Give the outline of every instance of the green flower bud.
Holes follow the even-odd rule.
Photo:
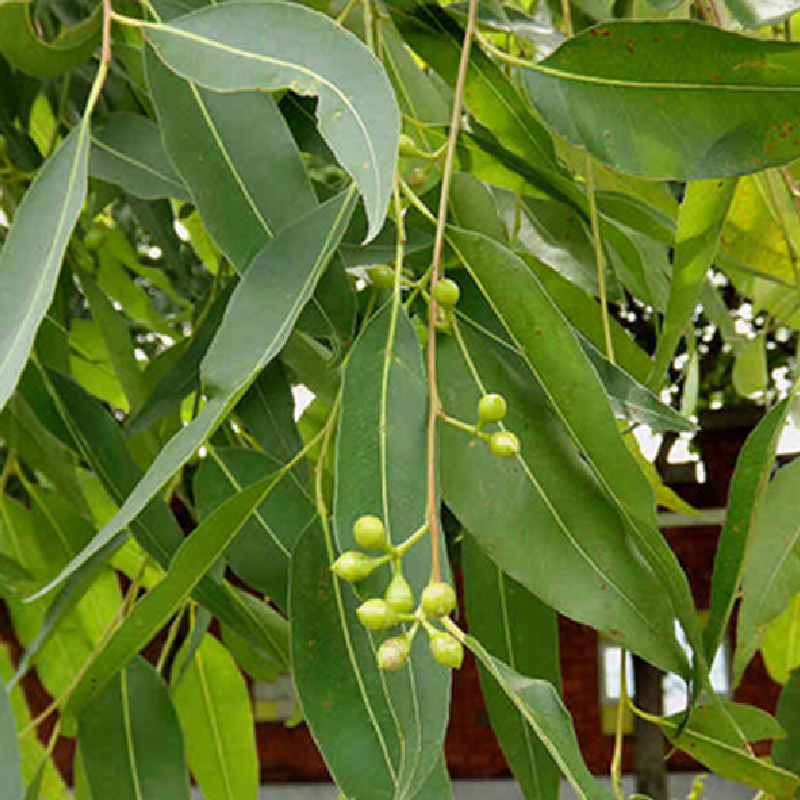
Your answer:
[[[493,454],[502,458],[514,458],[520,453],[520,444],[517,436],[513,433],[509,431],[499,431],[492,434],[489,440],[489,445]]]
[[[414,608],[415,604],[415,600],[413,592],[410,586],[401,573],[397,573],[392,579],[385,593],[385,599],[389,606],[399,614],[406,614],[411,612]]]
[[[410,643],[406,637],[396,637],[388,639],[381,644],[377,652],[377,661],[379,669],[389,671],[393,671],[398,670],[404,666],[408,659],[410,654]]]
[[[350,582],[357,582],[367,577],[379,564],[379,560],[365,555],[356,551],[347,551],[336,560],[331,567],[332,571],[341,579]]]
[[[376,550],[385,549],[387,542],[387,538],[385,528],[383,522],[378,517],[370,515],[364,515],[357,519],[354,525],[353,530],[354,539],[360,547],[367,549]]]
[[[448,633],[437,633],[431,637],[430,642],[431,653],[438,664],[451,669],[459,669],[463,661],[464,655],[463,647],[457,639]]]
[[[442,582],[428,584],[423,591],[421,597],[421,604],[423,611],[428,618],[440,618],[448,615],[455,609],[457,602],[455,590],[449,584]]]
[[[433,288],[432,294],[437,303],[446,308],[452,308],[457,304],[460,297],[460,290],[458,284],[446,278],[438,281]]]
[[[384,630],[396,625],[398,621],[397,612],[384,600],[379,598],[375,598],[366,601],[359,607],[356,612],[362,624],[368,629],[373,631]]]
[[[505,418],[507,409],[506,401],[500,394],[486,394],[480,399],[478,409],[479,420],[483,423],[488,423],[499,422]]]

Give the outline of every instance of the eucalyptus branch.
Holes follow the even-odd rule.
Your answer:
[[[460,123],[462,98],[468,69],[470,49],[476,28],[477,0],[470,0],[466,25],[454,95],[451,122],[443,171],[431,270],[431,300],[429,314],[428,364],[429,388],[429,405],[427,457],[427,515],[431,533],[432,569],[432,581],[437,582],[441,580],[438,514],[436,498],[436,426],[441,406],[437,384],[436,345],[436,322],[438,314],[438,306],[433,292],[438,282],[446,228],[448,200]]]

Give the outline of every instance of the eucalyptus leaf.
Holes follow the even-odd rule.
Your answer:
[[[23,783],[16,725],[12,707],[2,681],[0,679],[0,766],[2,766],[3,780],[0,784],[0,800],[22,800],[23,794]]]
[[[258,793],[258,763],[252,709],[247,685],[228,651],[213,637],[206,635],[191,659],[185,672],[172,691],[172,698],[183,733],[188,764],[204,796],[209,800],[255,800]]]
[[[288,87],[301,94],[319,95],[317,117],[320,132],[361,190],[370,222],[369,239],[379,233],[389,204],[399,139],[399,113],[392,89],[379,62],[359,40],[328,17],[293,3],[269,3],[265,4],[225,4],[202,10],[166,25],[146,24],[146,36],[163,62],[180,75],[214,91],[227,92],[252,89],[275,90]]]
[[[787,733],[786,738],[775,742],[772,751],[772,757],[776,765],[800,775],[800,712],[800,671],[794,670],[785,685],[778,701],[776,712],[776,717]]]
[[[188,777],[184,761],[183,743],[177,717],[166,688],[157,672],[142,659],[137,658],[100,692],[79,718],[78,741],[88,781],[93,797],[114,797],[123,800],[187,800],[190,796]]]
[[[224,415],[255,378],[259,370],[268,364],[284,344],[302,308],[308,300],[321,273],[339,242],[351,214],[355,198],[354,192],[350,190],[332,199],[269,241],[232,296],[219,330],[201,364],[209,400],[193,422],[179,431],[161,451],[115,516],[69,566],[42,591],[48,591],[67,577],[135,520],[158,490],[191,456],[218,425]]]
[[[541,63],[524,70],[523,78],[532,103],[548,125],[572,143],[582,145],[592,155],[615,169],[642,177],[683,180],[742,175],[795,160],[800,154],[800,138],[792,132],[797,126],[797,87],[800,76],[800,49],[797,45],[753,39],[692,20],[647,22],[616,21],[603,23],[576,35]]]
[[[164,149],[158,127],[145,117],[120,111],[107,117],[93,129],[89,171],[90,175],[119,185],[128,192],[143,199],[168,198],[189,201],[189,196],[183,182],[172,166]]]
[[[737,646],[733,666],[734,681],[738,683],[744,670],[759,646],[766,630],[766,625],[778,615],[800,589],[800,557],[796,546],[800,532],[797,520],[797,481],[800,474],[800,458],[779,471],[764,493],[763,499],[754,515],[747,552],[747,559],[742,578],[742,595],[737,630]]]
[[[18,209],[11,228],[0,252],[0,374],[0,408],[4,407],[18,381],[29,355],[38,328],[53,297],[63,254],[85,198],[89,147],[89,124],[83,120],[67,137],[38,174]]]

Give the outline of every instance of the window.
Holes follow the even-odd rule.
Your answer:
[[[290,674],[280,674],[273,683],[262,681],[255,681],[252,688],[254,717],[256,721],[267,722],[274,722],[291,720],[295,712],[296,699]]]
[[[617,709],[620,698],[621,666],[621,647],[615,643],[605,640],[600,641],[600,689],[601,725],[603,734],[612,734],[616,731],[617,719]],[[711,684],[716,694],[727,698],[731,696],[730,666],[729,645],[727,639],[720,646],[710,671]],[[663,698],[665,715],[675,714],[683,710],[687,703],[687,686],[679,676],[672,674],[666,674],[663,683]],[[632,655],[626,652],[626,688],[629,696],[633,698],[635,691]],[[676,622],[676,637],[687,654],[692,653],[682,629]],[[633,733],[633,719],[630,711],[626,710],[623,717],[623,733]]]

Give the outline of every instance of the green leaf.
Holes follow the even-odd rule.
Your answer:
[[[280,478],[270,476],[259,481],[241,492],[220,506],[186,539],[177,552],[163,581],[141,599],[105,643],[102,649],[84,672],[61,712],[66,716],[79,713],[119,670],[133,658],[182,605],[203,576],[211,569],[257,506]]]
[[[19,207],[0,254],[0,384],[0,409],[5,405],[18,380],[28,358],[36,332],[52,300],[64,251],[84,201],[86,191],[89,138],[89,124],[84,120],[69,134],[53,156],[48,160],[29,189]]]
[[[778,701],[776,712],[776,718],[786,731],[788,736],[784,739],[775,742],[772,749],[772,758],[777,766],[791,771],[800,775],[800,671],[794,670],[785,685]]]
[[[795,0],[725,0],[725,3],[738,21],[746,27],[755,29],[770,25],[775,25],[787,19],[800,9],[800,4]]]
[[[800,153],[800,137],[793,133],[797,124],[797,89],[800,78],[800,49],[796,45],[748,38],[697,22],[679,20],[659,22],[607,22],[579,34],[523,75],[531,100],[547,124],[572,143],[582,145],[592,155],[616,169],[643,177],[684,180],[742,175],[796,159]]]
[[[399,113],[391,86],[379,62],[359,40],[328,17],[293,3],[229,4],[202,10],[168,25],[146,24],[146,37],[166,65],[180,75],[209,89],[224,92],[258,89],[272,91],[288,87],[302,94],[314,94],[319,96],[317,115],[319,129],[339,160],[358,185],[363,196],[370,224],[369,239],[378,234],[386,215],[393,182],[399,136]]]
[[[315,207],[317,202],[291,134],[272,97],[263,93],[218,93],[196,85],[171,72],[148,45],[144,51],[147,76],[166,150],[186,185],[210,235],[240,273],[244,272],[251,260],[275,233]],[[268,148],[263,147],[263,141],[271,142]]]
[[[789,678],[792,671],[800,665],[800,595],[796,595],[785,609],[767,627],[761,646],[761,650],[765,665],[771,678],[778,683],[785,684]]]
[[[81,714],[78,729],[78,743],[93,798],[112,797],[122,800],[188,800],[190,793],[180,728],[166,688],[157,672],[142,659],[137,658],[110,683]]]
[[[741,743],[720,734],[725,726],[722,707],[718,705],[697,706],[686,723],[684,713],[665,718],[647,718],[656,722],[674,745],[685,751],[721,777],[746,784],[778,798],[791,799],[800,784],[800,777],[773,765],[767,759],[759,759],[746,750]],[[747,739],[752,739],[784,734],[780,725],[759,710],[727,703],[723,706],[727,712],[732,714],[734,720]]]
[[[289,561],[294,544],[303,531],[315,523],[316,513],[313,503],[303,487],[292,473],[277,484],[269,496],[254,512],[226,552],[226,559],[236,574],[252,587],[263,592],[280,608],[287,609]],[[196,474],[194,484],[199,518],[204,519],[219,505],[264,476],[280,468],[281,463],[268,456],[252,450],[233,448],[212,447]]]
[[[767,364],[766,343],[764,335],[747,341],[736,353],[733,369],[732,378],[733,387],[740,396],[747,397],[763,394],[769,386],[769,377]]]
[[[135,519],[165,482],[182,466],[213,431],[236,400],[255,378],[258,372],[272,360],[286,341],[302,308],[309,299],[323,269],[337,246],[352,212],[356,194],[351,189],[324,204],[271,240],[255,260],[233,294],[220,328],[201,365],[206,384],[207,403],[193,422],[179,431],[165,446],[115,516],[70,565],[42,591],[48,591],[77,569]]]
[[[650,385],[656,390],[660,389],[675,351],[687,327],[691,323],[701,290],[716,251],[722,228],[738,182],[732,179],[721,181],[697,181],[690,183],[680,207],[672,276],[669,299],[654,357],[654,363]]]
[[[520,259],[501,245],[477,234],[450,228],[448,239],[456,254],[491,305],[516,349],[523,357],[530,373],[541,386],[557,418],[578,448],[605,495],[611,502],[626,535],[652,569],[664,598],[668,598],[694,649],[700,648],[700,630],[686,577],[656,526],[653,496],[647,481],[624,443],[602,386],[570,326],[549,298],[537,279]],[[671,633],[663,629],[662,646],[674,651]],[[467,526],[476,534],[475,526]]]
[[[164,149],[158,127],[146,117],[125,112],[110,115],[94,127],[89,165],[89,172],[92,176],[121,186],[126,192],[145,199],[168,198],[189,201],[189,195],[180,177],[175,171]]]
[[[469,624],[472,634],[489,650],[526,675],[543,679],[557,686],[560,681],[557,620],[555,612],[506,575],[482,553],[473,537],[467,534],[462,543],[462,563]],[[482,667],[479,672],[482,690],[492,725],[509,765],[527,800],[555,800],[558,796],[560,781],[559,770],[543,745],[530,729],[524,718]]]
[[[612,795],[597,782],[584,763],[570,716],[553,685],[547,681],[529,678],[520,674],[492,656],[474,637],[462,635],[463,643],[473,652],[480,663],[495,681],[547,749],[551,756],[581,800],[611,800]]]
[[[3,779],[0,783],[0,800],[22,800],[23,792],[23,783],[20,756],[15,719],[9,698],[2,680],[0,680],[0,765],[2,769]]]
[[[188,764],[204,796],[209,800],[255,800],[258,793],[258,758],[256,750],[255,730],[248,688],[231,655],[215,638],[206,635],[177,685],[173,688],[172,697],[184,737]]]
[[[323,537],[309,530],[299,540],[294,553],[290,586],[290,602],[292,625],[292,659],[294,680],[310,730],[334,779],[344,794],[353,800],[389,800],[416,796],[409,783],[400,781],[410,765],[404,755],[405,748],[419,754],[417,733],[407,740],[401,722],[407,709],[399,701],[411,678],[407,667],[396,673],[380,673],[374,655],[376,643],[371,635],[360,623],[355,612],[359,602],[351,588],[335,579],[329,567],[335,554],[328,530]],[[433,662],[425,636],[421,632],[414,640],[410,659],[418,670],[444,670]],[[441,748],[434,748],[433,753],[424,755],[433,761],[424,777],[433,782],[441,781]],[[418,698],[423,715],[429,715],[428,703],[439,705],[439,699],[431,700],[422,692]],[[420,793],[427,789],[423,781],[418,787]],[[442,794],[434,794],[432,799],[441,800]]]
[[[341,551],[356,549],[352,531],[356,519],[369,513],[382,518],[389,540],[397,546],[426,522],[426,432],[428,389],[418,338],[398,299],[384,306],[363,329],[352,350],[344,371],[336,452],[336,476],[333,520],[336,539]],[[427,655],[422,659],[413,654],[407,666],[393,675],[388,685],[388,700],[395,709],[399,736],[406,744],[398,765],[396,797],[413,797],[433,769],[440,754],[447,722],[450,675]],[[426,538],[403,557],[403,574],[417,598],[431,578],[431,546]],[[389,570],[382,568],[360,586],[358,592],[385,591]],[[304,710],[312,726],[322,713],[300,694]],[[353,774],[361,771],[363,763],[358,753],[352,753],[348,768]],[[324,754],[340,744],[317,735]],[[342,773],[337,778],[340,783],[355,779]],[[447,577],[446,557],[442,555],[442,573]],[[444,541],[440,533],[439,550],[444,553]]]
[[[715,559],[711,588],[711,603],[709,619],[703,635],[707,659],[713,658],[724,636],[746,564],[746,556],[751,540],[755,533],[753,528],[754,520],[764,499],[764,494],[776,454],[777,445],[785,424],[790,404],[788,397],[772,409],[747,438],[738,458],[730,487],[725,523],[721,532]]]
[[[645,424],[656,430],[672,430],[691,433],[697,431],[697,426],[672,408],[664,404],[655,394],[625,371],[604,356],[590,341],[581,338],[581,343],[600,379],[617,414],[625,417],[634,422]]]
[[[742,594],[737,631],[737,646],[733,666],[734,683],[738,681],[762,641],[767,626],[788,604],[792,597],[800,591],[800,556],[796,547],[800,536],[796,505],[798,476],[800,472],[800,458],[779,471],[764,493],[762,501],[754,515],[747,552],[747,559],[742,581]]]
[[[56,77],[88,60],[101,41],[102,9],[99,5],[89,18],[71,28],[64,28],[54,42],[46,42],[38,35],[31,18],[34,3],[29,0],[5,0],[0,6],[0,51],[14,67],[37,78],[49,78]]]
[[[475,47],[471,53],[464,91],[464,102],[475,119],[489,130],[508,150],[535,165],[553,167],[556,163],[552,141],[546,130],[528,108],[518,90],[494,62]],[[464,35],[462,30],[444,10],[429,5],[416,7],[414,15],[397,11],[395,19],[408,44],[451,86],[455,84]]]
[[[114,502],[120,505],[142,477],[127,448],[119,427],[108,411],[67,378],[55,372],[47,372],[47,381],[51,392],[71,430],[80,442],[82,455],[95,471]],[[260,608],[210,576],[201,578],[194,591],[195,598],[257,648],[269,648],[274,635]],[[165,570],[184,541],[184,537],[166,502],[158,496],[149,501],[131,524],[131,531],[143,548]],[[69,596],[70,582],[93,571],[95,559],[101,563],[123,544],[124,538],[118,537],[103,547],[69,578],[57,597]]]
[[[445,501],[490,559],[510,577],[560,613],[596,629],[672,672],[686,672],[684,654],[668,634],[674,621],[653,571],[632,552],[619,516],[559,424],[541,389],[531,380],[522,357],[474,333],[465,323],[457,326],[471,359],[468,363],[453,337],[439,339],[439,384],[444,412],[459,419],[474,419],[479,398],[487,392],[500,392],[508,403],[507,427],[521,439],[521,457],[500,461],[484,444],[449,426],[441,426],[442,488]],[[533,547],[538,557],[529,557]]]

